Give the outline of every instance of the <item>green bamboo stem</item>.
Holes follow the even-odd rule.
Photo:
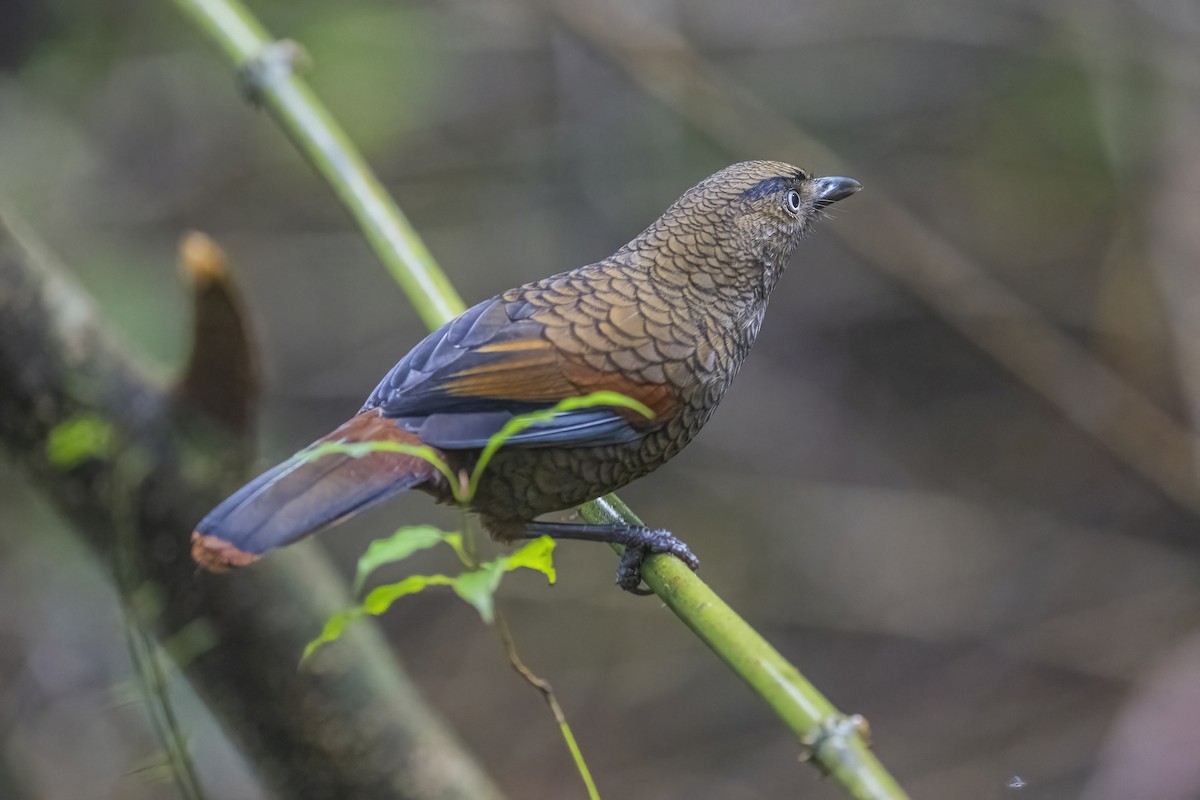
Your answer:
[[[294,69],[307,58],[300,47],[290,42],[273,40],[242,4],[225,0],[174,0],[208,37],[218,44],[237,69],[252,100],[266,106],[298,148],[333,189],[362,229],[375,253],[397,281],[424,322],[432,330],[466,309],[461,298],[405,215],[380,184],[344,132]]]
[[[375,251],[400,284],[427,325],[433,329],[461,312],[462,301],[398,206],[387,196],[361,157],[306,84],[293,73],[299,46],[273,41],[238,0],[175,0],[176,4],[225,52],[247,81],[252,97],[271,111],[291,139],[336,192],[364,230]],[[642,571],[646,583],[690,628],[765,701],[799,739],[807,757],[841,784],[849,796],[860,800],[904,800],[907,796],[869,749],[864,737],[865,724],[861,718],[843,714],[688,568],[676,559],[661,556],[648,559]],[[592,521],[642,523],[614,494],[581,508],[584,517]]]
[[[796,734],[804,748],[803,756],[839,782],[851,797],[861,800],[900,800],[908,796],[870,750],[866,740],[866,720],[856,715],[848,716],[838,711],[835,706],[771,645],[683,563],[671,556],[651,556],[643,566],[643,580],[692,631],[771,707],[784,724]],[[581,507],[581,514],[588,522],[644,524],[617,496],[612,494]]]

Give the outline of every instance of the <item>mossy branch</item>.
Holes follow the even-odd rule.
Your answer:
[[[392,272],[428,326],[440,325],[461,311],[462,302],[396,204],[384,192],[350,142],[294,69],[301,51],[295,43],[274,41],[237,0],[174,0],[177,5],[221,48],[244,77],[253,99],[266,107],[356,218],[382,261]],[[838,781],[851,797],[874,800],[905,798],[905,793],[871,753],[864,738],[865,725],[860,718],[843,715],[789,663],[694,574],[672,557],[650,557],[642,569],[645,581],[688,626],[755,691],[762,696],[800,740],[807,757]],[[640,524],[636,517],[613,495],[584,507],[584,516],[591,520]]]
[[[191,368],[174,387],[158,382],[114,339],[85,292],[22,230],[15,234],[10,215],[0,214],[0,444],[102,557],[122,571],[122,584],[155,609],[140,620],[162,641],[182,642],[186,636],[208,630],[210,641],[180,662],[187,675],[277,796],[300,800],[336,797],[442,800],[493,798],[500,796],[420,698],[376,629],[364,625],[346,641],[342,661],[318,674],[296,672],[293,660],[278,654],[298,652],[324,620],[350,602],[342,580],[316,550],[299,549],[252,570],[221,578],[198,574],[187,547],[187,533],[204,512],[239,483],[249,460],[244,407],[254,402],[253,380],[220,383],[234,394],[219,397],[219,386],[195,397],[186,391],[196,374]],[[248,343],[238,336],[203,339],[193,341],[193,354],[192,367],[225,358],[249,365]],[[197,334],[237,305],[211,298],[197,304]],[[140,479],[132,482],[121,466],[133,464]],[[214,288],[197,283],[192,289],[207,296]]]

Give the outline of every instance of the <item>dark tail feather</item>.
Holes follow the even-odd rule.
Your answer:
[[[417,457],[388,452],[374,452],[360,458],[334,453],[306,461],[301,453],[262,474],[220,504],[201,521],[192,536],[192,555],[199,564],[213,571],[249,564],[270,550],[285,545],[337,523],[362,510],[393,495],[428,482],[445,480],[431,464]],[[399,429],[392,420],[380,416],[377,411],[367,411],[355,417],[315,444],[330,442],[396,441],[414,445],[421,444],[415,435]]]

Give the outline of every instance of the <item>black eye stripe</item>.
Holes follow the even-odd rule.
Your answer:
[[[742,196],[748,199],[760,199],[779,192],[785,189],[791,183],[790,179],[781,177],[773,177],[758,182],[743,192]]]

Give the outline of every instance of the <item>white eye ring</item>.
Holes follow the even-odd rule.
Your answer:
[[[785,202],[787,210],[794,215],[799,213],[801,205],[801,197],[798,191],[793,189],[788,191]]]

